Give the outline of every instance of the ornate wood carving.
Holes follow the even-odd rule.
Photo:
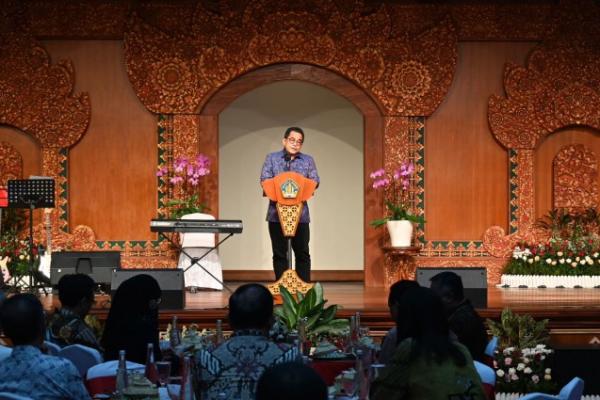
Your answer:
[[[588,208],[597,208],[598,204],[598,162],[593,151],[586,148],[583,144],[565,146],[558,152],[553,161],[553,200],[554,208],[565,208],[572,212],[581,211]]]
[[[600,70],[599,43],[582,40],[573,42],[567,41],[558,41],[545,44],[537,48],[529,55],[527,67],[510,64],[505,68],[504,85],[507,94],[506,98],[494,94],[489,98],[488,115],[492,131],[497,140],[508,149],[535,149],[544,137],[563,127],[571,125],[586,125],[600,130],[600,110],[597,106],[600,102]]]
[[[1,141],[0,144],[0,187],[7,187],[9,180],[22,178],[23,168],[23,161],[21,155],[16,148],[9,143]]]
[[[214,14],[199,6],[188,34],[168,33],[147,23],[136,14],[131,18],[125,36],[125,50],[128,74],[138,96],[148,109],[154,112],[176,114],[195,113],[207,100],[209,96],[230,81],[251,70],[276,63],[293,62],[317,65],[336,71],[361,87],[375,99],[388,115],[429,115],[435,110],[444,97],[450,85],[457,59],[455,30],[449,19],[445,19],[432,28],[412,37],[405,35],[392,36],[392,23],[387,7],[379,6],[365,15],[359,6],[341,7],[331,0],[309,4],[260,0],[241,8],[230,7],[225,14]]]

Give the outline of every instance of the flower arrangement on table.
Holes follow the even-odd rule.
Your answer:
[[[157,171],[157,176],[166,178],[168,183],[174,187],[174,193],[181,195],[179,197],[169,200],[166,204],[170,211],[169,218],[174,219],[180,218],[184,215],[194,213],[200,213],[208,209],[206,205],[200,200],[199,191],[199,186],[202,178],[210,174],[210,159],[205,155],[201,153],[192,158],[184,157],[176,158],[170,166],[163,166]]]
[[[28,240],[19,239],[13,232],[6,232],[0,239],[0,258],[6,265],[9,273],[7,276],[6,271],[0,271],[3,275],[3,279],[18,276],[22,276],[28,273],[29,269],[30,261],[29,244]],[[38,251],[37,246],[34,245],[33,252],[35,262],[39,262]]]
[[[552,370],[547,366],[549,358],[554,352],[545,345],[548,339],[547,320],[537,321],[529,315],[516,315],[509,309],[504,309],[498,322],[487,319],[488,326],[494,336],[498,337],[499,345],[494,356],[494,367],[496,374],[496,392],[520,393],[539,392],[553,392],[556,388],[556,384],[552,380]]]
[[[409,194],[410,180],[415,170],[413,163],[409,162],[403,162],[398,169],[389,172],[384,169],[377,170],[371,173],[370,177],[373,181],[372,185],[373,189],[388,190],[391,198],[385,201],[387,210],[387,214],[384,218],[373,220],[370,224],[375,227],[379,227],[390,221],[406,220],[417,223],[425,223],[424,217],[417,215],[413,215],[410,210],[410,203]]]

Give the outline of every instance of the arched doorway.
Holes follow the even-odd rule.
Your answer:
[[[371,190],[368,185],[368,173],[383,166],[383,139],[384,117],[377,105],[366,93],[351,82],[337,74],[326,69],[302,64],[277,64],[258,69],[237,78],[223,87],[215,93],[201,106],[198,122],[200,135],[199,144],[201,150],[213,155],[218,161],[218,121],[220,113],[239,96],[268,83],[289,80],[296,80],[314,83],[327,88],[350,101],[363,115],[364,127],[364,155],[363,165],[364,199],[364,214],[360,217],[366,222],[380,217],[383,212],[383,204],[381,194]],[[372,285],[383,281],[382,276],[383,257],[379,241],[381,235],[364,223],[364,280],[366,285]],[[210,196],[210,203],[215,214],[219,215],[218,208],[218,190],[212,190]],[[218,187],[218,177],[215,173],[211,187]]]

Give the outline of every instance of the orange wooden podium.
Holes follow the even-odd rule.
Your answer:
[[[266,196],[272,201],[276,202],[276,208],[284,236],[288,239],[288,268],[276,282],[268,285],[268,288],[273,295],[278,295],[280,285],[284,286],[292,293],[300,292],[305,293],[314,285],[303,281],[292,267],[291,246],[291,238],[295,236],[299,221],[302,213],[303,203],[311,197],[316,189],[318,183],[313,180],[305,177],[295,172],[285,172],[262,182],[262,186]]]

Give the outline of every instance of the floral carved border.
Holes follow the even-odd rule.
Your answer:
[[[434,27],[412,36],[392,34],[392,20],[386,6],[379,6],[367,13],[359,6],[342,7],[332,0],[320,2],[313,8],[288,2],[276,2],[260,0],[241,8],[231,7],[225,15],[211,13],[199,5],[187,34],[168,32],[147,22],[135,13],[130,19],[124,37],[127,72],[135,92],[149,110],[156,113],[177,114],[196,113],[213,93],[238,76],[260,67],[283,62],[305,63],[324,67],[339,73],[365,90],[380,106],[386,115],[395,116],[430,115],[445,97],[451,83],[457,60],[457,36],[453,25],[447,17]]]

